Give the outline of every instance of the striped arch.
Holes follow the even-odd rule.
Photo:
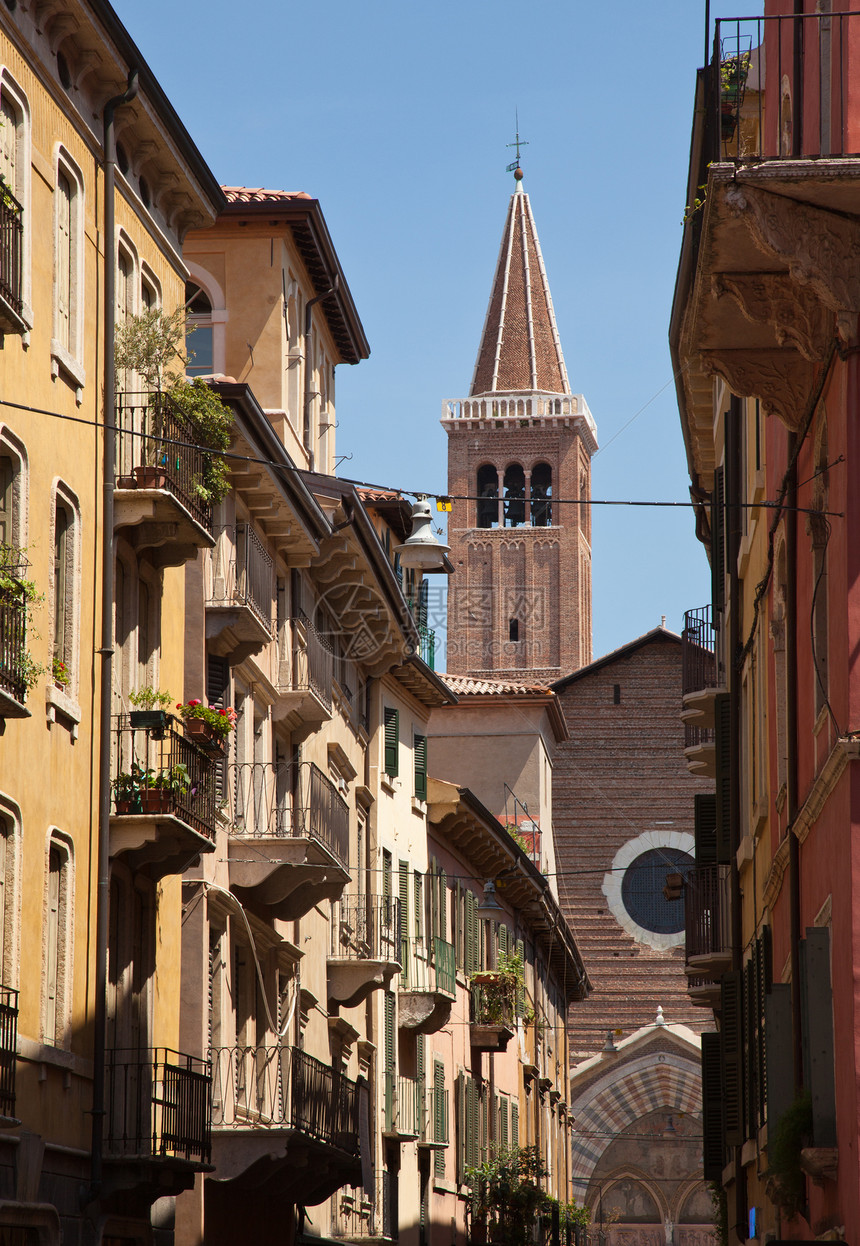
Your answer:
[[[572,1137],[572,1176],[577,1193],[587,1190],[594,1169],[604,1152],[617,1136],[633,1122],[647,1113],[661,1109],[671,1112],[681,1112],[697,1118],[701,1117],[701,1075],[699,1063],[670,1052],[651,1053],[609,1072],[571,1103],[571,1114],[576,1121]]]

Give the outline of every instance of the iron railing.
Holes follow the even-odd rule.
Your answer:
[[[168,714],[162,727],[133,727],[128,716],[122,715],[116,718],[112,765],[114,807],[117,814],[174,815],[211,840],[215,838],[215,777],[212,759],[179,731],[175,719]]]
[[[421,658],[431,670],[435,670],[435,631],[424,625],[418,625],[419,643],[419,655]]]
[[[212,1123],[215,1128],[299,1129],[318,1140],[335,1145],[351,1154],[358,1152],[358,1122],[357,1087],[355,1083],[297,1048],[277,1045],[248,1047],[239,1045],[212,1049],[210,1055],[213,1073],[213,1102]]]
[[[332,688],[334,661],[333,651],[322,635],[305,615],[301,615],[291,619],[283,626],[282,643],[291,646],[289,665],[290,672],[287,690],[298,691],[311,690],[330,712],[332,705]]]
[[[207,1163],[211,1154],[211,1067],[210,1062],[164,1048],[149,1049],[114,1049],[107,1053],[106,1079],[107,1115],[105,1133],[106,1153],[115,1157],[179,1158]]]
[[[258,762],[227,763],[227,790],[232,796],[232,820],[234,833],[247,837],[286,837],[301,833],[301,817],[292,818],[289,765]]]
[[[714,728],[703,726],[697,726],[695,722],[685,721],[684,725],[685,737],[684,748],[688,749],[707,744],[715,743],[715,732]]]
[[[717,20],[709,76],[709,101],[712,141],[707,160],[740,162],[774,159],[823,158],[860,154],[860,121],[852,89],[858,74],[858,38],[860,34],[860,11],[797,13]]]
[[[169,395],[156,393],[123,393],[118,396],[116,408],[117,439],[116,474],[118,478],[136,477],[139,483],[166,488],[208,533],[212,532],[212,508],[200,493],[210,452],[200,444],[200,437],[190,420]],[[143,476],[145,469],[153,469],[155,476],[149,480]]]
[[[516,1030],[517,1000],[517,985],[509,976],[487,972],[475,976],[486,980],[482,982],[473,979],[471,983],[470,1000],[470,1020],[473,1025],[499,1025]]]
[[[731,955],[730,890],[730,870],[728,865],[697,866],[686,880],[684,889],[685,911],[685,948],[687,965],[697,957]]]
[[[19,317],[23,306],[23,290],[22,275],[23,209],[4,182],[0,188],[0,293]]]
[[[397,1075],[389,1070],[384,1074],[385,1086],[385,1129],[387,1133],[396,1133],[403,1136],[420,1137],[424,1135],[426,1110],[425,1103],[425,1087],[418,1079]]]
[[[331,925],[331,956],[338,959],[398,961],[399,946],[400,906],[397,897],[365,896],[349,896],[337,901],[335,917]]]
[[[334,854],[344,867],[348,867],[349,853],[349,807],[334,784],[312,763],[307,781],[307,802],[303,800],[301,833],[312,836],[320,841]]]
[[[429,946],[423,937],[415,937],[402,940],[404,948],[401,985],[404,989],[417,992],[439,992],[453,997],[456,992],[455,950],[452,944],[438,937],[434,938]]]
[[[274,599],[274,565],[272,557],[251,525],[245,522],[221,530],[215,546],[205,561],[205,598],[207,606],[243,605],[249,607],[271,635],[273,623]]]
[[[28,685],[26,676],[27,668],[26,630],[27,612],[27,601],[24,586],[12,579],[10,588],[0,588],[0,688],[21,703],[25,702]]]
[[[685,612],[685,623],[682,635],[682,696],[716,687],[718,683],[718,667],[717,654],[718,632],[713,620],[712,608],[710,604],[703,607]]]
[[[7,1117],[14,1117],[15,1097],[18,1003],[18,990],[0,986],[0,1114]]]

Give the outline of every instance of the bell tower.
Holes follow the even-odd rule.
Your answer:
[[[571,392],[558,333],[549,286],[528,195],[523,190],[523,170],[517,169],[469,397],[444,403],[442,422],[448,436],[448,489],[453,500],[448,532],[454,569],[448,596],[447,671],[452,674],[551,682],[591,662],[591,457],[597,447],[596,426],[583,396]]]

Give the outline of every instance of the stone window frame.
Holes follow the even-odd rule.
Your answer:
[[[139,306],[142,311],[148,310],[144,291],[145,287],[149,288],[153,295],[149,310],[160,309],[163,305],[163,295],[161,283],[151,268],[145,261],[141,261],[139,274],[140,278]]]
[[[686,853],[695,860],[695,841],[692,833],[670,830],[666,828],[655,828],[629,840],[618,849],[603,880],[602,891],[612,914],[621,927],[637,941],[660,951],[683,945],[685,941],[684,930],[674,933],[659,933],[647,930],[636,922],[626,908],[622,896],[622,884],[627,867],[646,851],[662,848],[674,848]]]
[[[20,171],[20,181],[16,187],[16,196],[21,204],[23,225],[22,250],[21,298],[22,302],[21,317],[27,327],[23,340],[25,345],[29,345],[29,331],[32,327],[35,319],[31,303],[32,293],[31,260],[33,231],[30,227],[32,151],[32,114],[28,97],[6,65],[0,65],[0,98],[9,101],[18,114],[16,171]]]
[[[43,904],[42,943],[41,1024],[42,1040],[46,1045],[66,1050],[70,1049],[72,1033],[71,1027],[74,965],[75,852],[73,838],[55,825],[48,828],[45,846],[45,878]],[[53,1034],[49,1034],[48,986],[52,968],[48,966],[49,944],[49,915],[51,880],[51,854],[55,851],[60,854],[62,862],[59,884],[59,904],[56,957],[56,980]]]
[[[114,605],[114,637],[115,647],[114,676],[115,712],[127,713],[131,705],[126,703],[130,692],[144,685],[158,688],[159,682],[162,633],[161,628],[161,606],[163,591],[162,574],[149,563],[139,561],[132,547],[121,538],[116,543],[115,562],[122,565],[124,576],[124,600],[122,604],[122,617],[128,626],[127,636],[122,641],[116,627],[117,614],[116,585]],[[149,595],[149,617],[147,621],[151,641],[145,676],[141,675],[140,630],[140,585],[145,585]]]
[[[56,527],[59,510],[63,509],[69,515],[64,555],[65,559],[63,629],[62,645],[58,653],[55,633],[58,604],[55,599],[53,561],[49,581],[49,616],[52,621],[52,633],[51,658],[58,655],[68,668],[70,677],[69,685],[64,691],[67,698],[76,699],[80,681],[79,661],[80,647],[80,590],[82,570],[81,549],[81,506],[76,494],[61,478],[54,478],[51,496],[49,551],[55,551]]]
[[[23,835],[23,821],[20,806],[12,797],[0,791],[0,822],[5,822],[7,828],[4,836],[6,843],[3,876],[5,892],[0,910],[0,919],[3,923],[3,952],[0,967],[0,982],[7,987],[17,987],[19,982],[21,915],[21,862]]]
[[[85,187],[83,176],[78,166],[65,147],[58,143],[54,149],[53,264],[52,333],[50,346],[52,375],[55,379],[62,374],[70,379],[76,390],[76,403],[81,406],[86,379],[83,352],[83,313],[85,301],[84,275]],[[59,304],[59,263],[60,259],[59,226],[60,176],[65,178],[71,189],[68,208],[70,212],[69,346],[64,345],[60,337]]]
[[[189,275],[189,280],[200,287],[210,300],[211,313],[203,319],[188,315],[188,322],[192,324],[204,322],[212,326],[213,374],[217,375],[226,373],[226,324],[229,318],[224,292],[220,284],[206,269],[186,258],[185,262]]]
[[[19,438],[9,426],[0,422],[0,454],[13,460],[12,511],[12,533],[7,535],[7,544],[25,551],[28,543],[29,458],[25,443]]]

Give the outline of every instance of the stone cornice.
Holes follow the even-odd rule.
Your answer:
[[[795,354],[778,349],[759,349],[755,350],[704,350],[700,356],[702,368],[706,373],[720,376],[732,392],[742,397],[751,397],[759,399],[765,415],[775,414],[789,429],[796,430],[799,426],[809,399],[815,376],[815,368],[813,364]]]

